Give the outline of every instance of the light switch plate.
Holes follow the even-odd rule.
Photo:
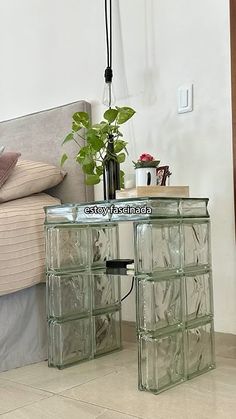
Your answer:
[[[193,84],[187,84],[189,85],[184,85],[179,87],[178,90],[178,112],[179,114],[193,111]]]

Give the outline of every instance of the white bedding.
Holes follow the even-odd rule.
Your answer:
[[[8,294],[32,286],[45,280],[45,257],[44,234],[44,206],[59,204],[59,200],[44,193],[40,193],[19,199],[0,204],[0,295]]]

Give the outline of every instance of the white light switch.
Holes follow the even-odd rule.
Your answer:
[[[191,84],[187,85],[181,86],[178,88],[178,113],[182,113],[191,112],[193,109],[193,85]]]

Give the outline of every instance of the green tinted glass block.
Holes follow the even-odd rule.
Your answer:
[[[136,223],[134,227],[135,229],[135,242],[136,264],[136,273],[150,273],[156,271],[162,271],[169,270],[177,271],[181,265],[181,254],[180,231],[180,223],[172,223],[168,224],[160,222],[154,223]]]
[[[209,217],[207,206],[208,206],[208,199],[191,199],[187,198],[189,199],[181,199],[180,205],[179,207],[180,215],[185,218],[190,217],[197,217]]]
[[[62,204],[64,205],[60,205],[44,207],[45,213],[45,223],[48,224],[54,224],[74,222],[76,217],[76,205],[74,204]]]
[[[170,218],[174,217],[175,218],[179,217],[179,205],[180,201],[178,198],[174,199],[168,198],[150,198],[148,201],[147,205],[151,207],[152,211],[152,216],[150,217],[163,218]]]
[[[177,277],[155,278],[147,277],[143,279],[136,279],[137,289],[137,322],[139,330],[148,331],[155,331],[169,326],[181,324],[183,320],[183,278],[175,276]]]
[[[112,275],[108,274],[103,270],[97,271],[92,271],[91,277],[92,283],[92,294],[93,302],[92,304],[93,310],[104,309],[104,311],[109,307],[119,305],[121,297],[120,294],[121,284],[121,280],[120,275]]]
[[[186,331],[187,339],[187,349],[186,353],[187,363],[187,375],[188,379],[207,371],[212,369],[215,367],[214,352],[214,337],[213,322],[208,322],[210,323],[196,325],[188,328]]]
[[[94,344],[94,355],[101,355],[121,348],[121,311],[117,311],[101,314],[93,317],[93,322]]]
[[[80,273],[74,273],[61,275],[49,274],[47,280],[47,307],[48,317],[59,318],[77,317],[80,315],[88,314],[91,310],[91,295],[90,276],[84,272]]]
[[[200,268],[205,266],[208,267],[210,266],[210,234],[209,221],[202,222],[201,220],[197,222],[189,222],[183,224],[184,246],[184,269]]]
[[[198,273],[186,275],[185,279],[186,301],[186,321],[188,322],[202,317],[207,316],[213,315],[212,286],[211,272],[205,273]]]
[[[48,321],[48,346],[49,350],[48,357],[48,365],[60,368],[62,368],[66,366],[92,357],[91,327],[91,318],[80,318],[82,319],[71,320],[61,323],[54,321]]]
[[[110,211],[110,205],[111,204],[106,201],[98,202],[98,200],[95,204],[94,202],[83,204],[78,204],[76,207],[76,222],[81,223],[104,223],[110,221],[111,216]]]
[[[106,260],[114,259],[118,258],[118,226],[115,224],[111,224],[109,225],[97,225],[90,227],[91,245],[91,253],[92,251],[91,260],[91,264],[92,268],[104,267]]]
[[[46,246],[47,262],[48,270],[53,270],[72,271],[76,269],[84,269],[88,267],[89,261],[89,252],[88,229],[87,227],[62,225],[58,226],[47,228]]]
[[[174,333],[157,337],[153,337],[150,335],[143,335],[139,336],[139,389],[149,391],[157,394],[158,393],[175,385],[185,380],[184,353],[184,338],[183,333],[181,330]]]

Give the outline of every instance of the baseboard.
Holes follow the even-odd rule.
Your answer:
[[[232,334],[226,333],[215,332],[215,342],[216,356],[221,356],[227,358],[236,358],[236,335]],[[126,321],[122,321],[122,337],[124,341],[129,342],[136,342],[136,326],[135,322]]]

